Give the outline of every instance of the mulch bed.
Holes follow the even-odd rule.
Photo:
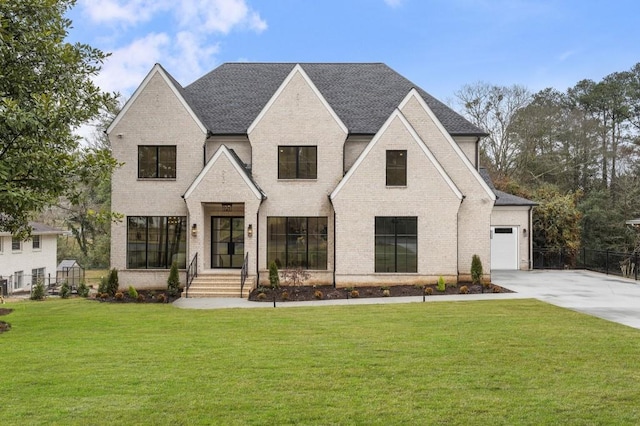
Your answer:
[[[2,333],[10,330],[12,326],[8,323],[3,321],[0,321],[0,333]],[[10,314],[13,310],[13,309],[4,308],[0,308],[0,316],[2,316]]]
[[[92,299],[100,302],[115,303],[171,303],[180,298],[179,296],[170,297],[166,292],[149,290],[137,290],[139,298],[131,298],[126,290],[122,292],[122,298],[120,298],[103,294],[103,297],[97,294],[91,295],[89,299]]]
[[[249,301],[268,302],[273,302],[274,296],[277,301],[294,301],[329,300],[355,298],[352,289],[342,288],[335,288],[331,286],[282,286],[278,289],[264,288],[254,289],[249,296]],[[390,287],[372,286],[357,287],[353,289],[357,291],[357,297],[361,298],[384,297],[421,296],[425,293],[425,286],[408,285],[388,286]],[[472,285],[468,283],[461,283],[455,286],[447,286],[444,292],[437,291],[435,284],[426,286],[431,289],[432,294],[426,297],[444,295],[461,294],[460,288],[466,285],[469,294],[478,294],[483,293],[481,285]],[[490,284],[489,288],[485,288],[484,293],[511,293],[508,289]],[[264,296],[259,295],[264,292]]]

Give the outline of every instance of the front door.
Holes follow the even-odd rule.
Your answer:
[[[242,268],[244,257],[244,217],[219,217],[215,216],[211,218],[211,242],[212,246],[211,253],[211,262],[212,268]]]

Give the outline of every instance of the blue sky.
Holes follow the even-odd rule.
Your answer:
[[[549,87],[565,90],[586,77],[597,81],[611,72],[627,70],[640,61],[640,2],[636,0],[597,1],[592,0],[233,0],[80,0],[68,16],[74,21],[69,40],[83,42],[112,53],[97,81],[106,90],[117,91],[128,97],[156,62],[161,63],[181,84],[186,85],[224,62],[384,62],[442,101],[449,101],[463,85],[481,81],[499,85],[521,84],[533,92]]]

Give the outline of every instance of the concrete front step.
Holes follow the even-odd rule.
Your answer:
[[[237,297],[248,298],[249,294],[254,286],[255,277],[247,277],[241,297],[240,293],[241,281],[239,274],[201,274],[193,280],[188,292],[188,298],[195,298],[228,297]],[[187,297],[184,290],[181,297]]]

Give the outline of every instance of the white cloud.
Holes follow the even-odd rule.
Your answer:
[[[170,44],[171,39],[166,33],[152,33],[140,39],[135,40],[130,44],[121,48],[114,50],[111,55],[105,62],[101,72],[96,79],[96,83],[104,90],[113,91],[117,91],[124,94],[129,94],[137,87],[151,68],[154,63],[160,62],[166,57],[167,49]]]
[[[244,29],[259,33],[267,29],[267,23],[259,14],[248,6],[245,0],[79,0],[84,14],[91,22],[116,28],[111,36],[99,35],[106,45],[98,46],[113,55],[106,60],[96,81],[104,90],[117,91],[128,97],[155,63],[162,63],[181,83],[190,82],[215,65],[215,55],[219,52],[220,38],[236,29]],[[144,36],[136,35],[142,31],[149,31],[150,27],[156,30]],[[122,45],[121,40],[128,40],[128,44]],[[173,20],[177,25],[170,25]]]

